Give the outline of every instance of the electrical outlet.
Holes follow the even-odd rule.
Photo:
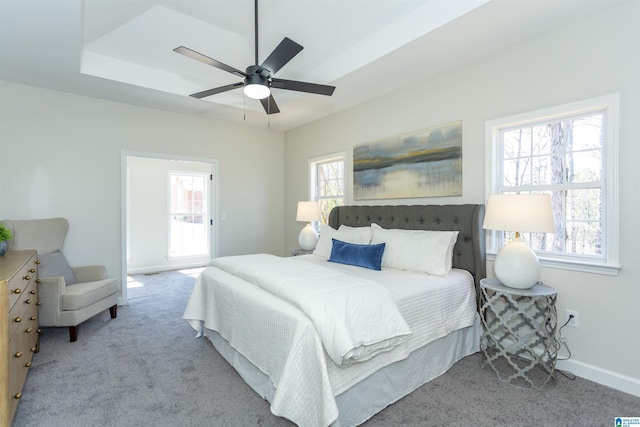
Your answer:
[[[567,326],[578,328],[579,328],[579,313],[576,311],[567,309],[566,312],[566,316]]]

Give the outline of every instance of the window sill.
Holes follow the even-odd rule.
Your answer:
[[[539,257],[540,265],[545,268],[549,268],[588,273],[612,276],[616,276],[621,268],[621,265],[613,265],[593,263],[584,262],[580,262],[572,260],[562,260]],[[486,257],[487,261],[495,261],[496,253],[487,253]]]

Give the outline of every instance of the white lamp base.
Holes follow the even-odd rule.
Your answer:
[[[306,251],[310,251],[315,249],[318,239],[318,235],[316,231],[312,228],[310,224],[307,224],[301,231],[299,235],[298,241],[300,248]]]
[[[538,259],[536,255],[524,242],[521,238],[516,238],[502,248],[497,254],[494,265],[494,271],[498,279],[503,285],[514,288],[521,289],[528,289],[535,285],[538,281],[540,273],[540,267]]]

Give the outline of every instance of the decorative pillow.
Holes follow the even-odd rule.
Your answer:
[[[313,253],[329,259],[332,249],[332,239],[334,238],[348,243],[359,244],[369,244],[371,239],[372,233],[371,227],[349,227],[341,228],[337,230],[325,224],[320,224],[320,238]]]
[[[422,272],[437,276],[446,276],[452,268],[452,261],[453,249],[457,240],[458,231],[439,231],[417,230],[385,229],[376,224],[372,224],[372,244],[387,243],[382,260],[382,266],[403,270]]]
[[[343,224],[339,226],[338,230],[342,230],[343,231],[347,230],[351,231],[352,230],[365,232],[363,231],[368,229],[370,231],[370,226],[358,227],[347,226]]]
[[[384,243],[374,245],[362,244],[354,244],[341,241],[334,238],[330,257],[328,261],[332,262],[358,266],[375,270],[381,270],[381,263],[385,247]]]
[[[38,277],[64,277],[66,286],[77,283],[72,270],[62,252],[58,250],[47,254],[38,255],[38,259],[40,263],[38,267]]]

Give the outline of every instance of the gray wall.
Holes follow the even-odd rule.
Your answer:
[[[301,225],[295,221],[295,203],[308,197],[307,159],[346,150],[348,154],[347,171],[352,170],[351,152],[354,145],[457,120],[463,120],[463,193],[462,197],[373,201],[365,204],[391,203],[400,204],[485,203],[485,121],[617,92],[620,96],[621,259],[623,267],[616,277],[553,269],[543,269],[542,280],[557,289],[559,319],[564,319],[565,308],[580,311],[580,329],[565,328],[563,332],[573,353],[573,359],[563,365],[578,374],[640,395],[640,343],[638,339],[640,288],[640,260],[637,248],[639,237],[637,218],[640,207],[638,184],[640,180],[637,163],[640,158],[640,24],[640,2],[636,1],[586,20],[578,22],[422,82],[417,81],[411,89],[400,91],[286,133],[285,138],[285,249],[294,248]],[[352,173],[347,175],[348,202],[352,203]]]

